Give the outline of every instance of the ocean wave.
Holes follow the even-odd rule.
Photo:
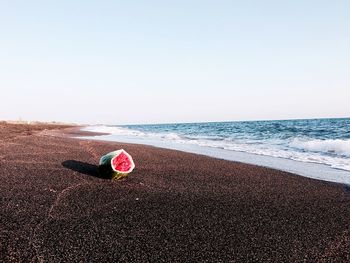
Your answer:
[[[102,125],[100,126],[89,126],[83,129],[83,130],[93,132],[102,133],[106,133],[116,135],[122,135],[141,136],[145,136],[146,134],[146,133],[135,130],[133,130],[126,128],[121,127],[109,126]]]
[[[243,152],[266,156],[269,156],[278,158],[291,159],[296,161],[312,163],[317,163],[327,165],[337,169],[340,169],[350,171],[350,162],[348,157],[345,157],[345,152],[340,150],[341,148],[337,148],[338,151],[342,153],[338,156],[324,155],[320,152],[305,151],[303,152],[294,151],[287,147],[281,148],[276,144],[265,144],[260,142],[255,144],[249,143],[245,143],[241,142],[239,143],[223,141],[219,142],[218,141],[202,140],[190,140],[186,141],[181,141],[181,143],[190,144],[205,147],[218,148],[233,151]]]
[[[290,144],[290,146],[301,150],[308,151],[324,153],[328,154],[332,154],[350,157],[350,140],[332,139],[325,140],[313,139],[305,139],[295,138]]]
[[[86,131],[88,131],[100,133],[107,133],[112,135],[123,136],[128,136],[147,137],[162,138],[168,140],[180,140],[181,138],[179,135],[173,132],[169,133],[161,133],[143,132],[123,127],[110,126],[106,126],[102,125],[103,126],[90,126],[83,129]]]
[[[170,140],[180,140],[182,139],[178,134],[174,133],[167,133],[169,134],[160,135],[162,138]]]

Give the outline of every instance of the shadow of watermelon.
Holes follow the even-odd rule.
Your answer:
[[[98,166],[84,162],[79,161],[75,160],[65,160],[67,161],[63,161],[62,164],[64,167],[69,169],[80,173],[83,174],[99,178],[106,179],[111,179],[101,175],[98,170]]]

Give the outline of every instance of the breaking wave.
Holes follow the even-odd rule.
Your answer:
[[[309,140],[297,138],[290,143],[291,147],[292,147],[306,151],[316,152],[328,154],[332,154],[337,155],[350,157],[350,140],[333,139],[323,140]]]

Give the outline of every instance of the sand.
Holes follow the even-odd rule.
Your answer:
[[[0,124],[0,262],[227,262],[350,262],[350,193],[346,186],[319,181],[271,169],[221,160],[198,155],[148,146],[83,140],[67,137],[81,135],[77,128],[59,129],[65,126],[27,125]],[[133,156],[137,168],[125,181],[113,181],[100,178],[96,166],[101,155],[122,147]]]

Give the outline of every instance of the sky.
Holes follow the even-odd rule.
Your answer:
[[[55,1],[0,1],[0,119],[54,121],[96,124],[126,124],[282,119],[332,117],[350,117],[350,1],[298,0],[289,1],[253,0],[242,1],[202,0],[155,1],[151,0],[109,1],[67,0]]]

